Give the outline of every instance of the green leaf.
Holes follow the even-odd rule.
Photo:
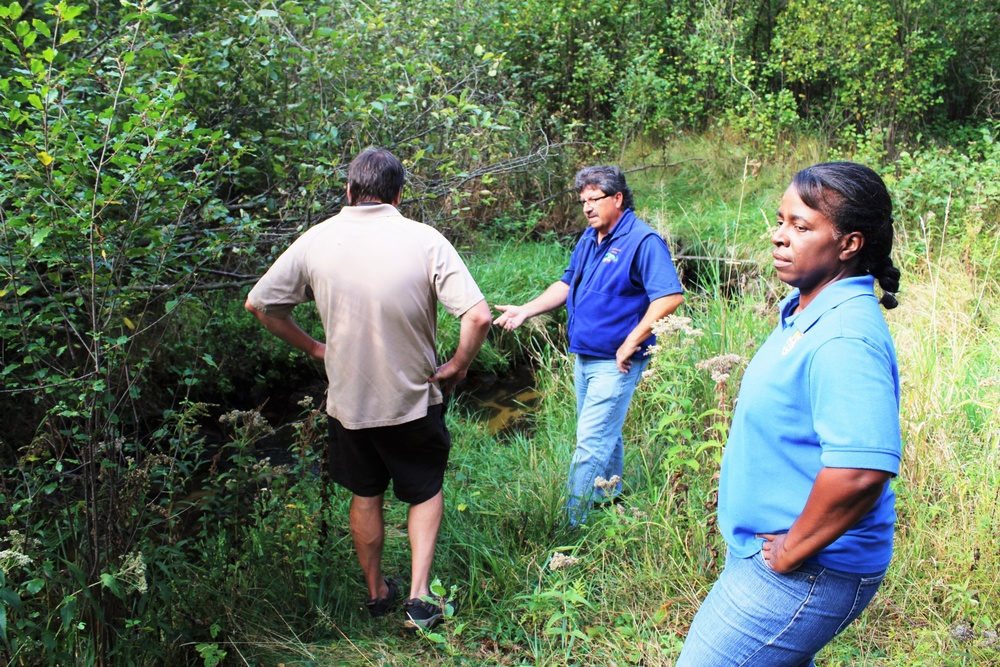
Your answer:
[[[32,24],[36,31],[47,38],[51,39],[52,36],[51,31],[46,23],[36,18],[32,20]]]
[[[40,110],[43,109],[43,105],[40,96],[33,93],[28,95],[27,99],[30,105]]]
[[[69,627],[76,612],[77,604],[75,597],[71,596],[65,596],[60,607],[60,618],[64,626]]]
[[[40,578],[35,578],[26,582],[25,589],[29,594],[33,595],[37,593],[45,587],[45,580]]]
[[[124,599],[124,594],[118,581],[111,573],[102,573],[100,576],[101,582],[104,587],[108,588],[110,592],[120,599]]]
[[[59,46],[75,40],[80,37],[81,34],[79,30],[73,29],[68,31],[61,36],[59,40]]]
[[[64,21],[71,21],[77,17],[85,8],[85,6],[80,6],[68,5],[64,2],[63,2],[56,6],[59,11],[59,16]]]

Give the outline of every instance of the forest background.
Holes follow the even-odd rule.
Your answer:
[[[0,562],[0,660],[11,665],[672,665],[696,607],[722,564],[715,515],[715,477],[742,365],[775,322],[774,304],[786,291],[770,269],[768,233],[780,194],[797,168],[833,157],[863,161],[883,174],[895,198],[901,307],[887,315],[898,348],[903,378],[904,471],[894,483],[899,498],[896,560],[868,612],[820,655],[817,665],[1000,665],[997,512],[1000,491],[997,255],[1000,188],[1000,2],[945,0],[548,0],[297,1],[15,2],[0,7]],[[491,303],[521,303],[560,275],[582,222],[569,183],[576,168],[593,163],[621,163],[637,193],[637,211],[668,238],[684,277],[688,301],[665,335],[627,423],[629,504],[597,515],[584,532],[568,532],[559,511],[574,422],[563,322],[558,312],[512,334],[492,332],[474,372],[504,376],[525,365],[534,369],[538,403],[516,428],[495,434],[461,395],[449,419],[456,444],[446,483],[447,507],[436,573],[462,606],[442,631],[412,638],[392,622],[373,622],[359,607],[364,594],[346,528],[346,493],[322,485],[322,369],[269,337],[240,309],[248,286],[295,235],[343,206],[346,163],[365,145],[389,146],[409,169],[402,212],[436,226],[459,247]],[[390,568],[407,568],[405,531],[394,528],[385,551]],[[455,322],[441,316],[442,354],[455,345]],[[389,503],[389,521],[405,522],[404,507]]]

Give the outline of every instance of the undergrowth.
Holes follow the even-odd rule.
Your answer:
[[[126,557],[106,563],[93,579],[74,566],[83,519],[70,501],[81,489],[71,461],[38,446],[23,449],[18,468],[2,478],[6,530],[0,544],[2,637],[11,664],[97,663],[100,648],[83,642],[81,624],[104,624],[115,651],[99,658],[116,664],[455,665],[672,665],[694,614],[721,566],[724,548],[715,524],[717,472],[742,369],[776,322],[775,304],[788,291],[770,271],[766,222],[798,162],[753,165],[735,151],[727,164],[716,164],[719,187],[683,191],[694,172],[670,170],[634,174],[641,215],[661,227],[676,248],[699,248],[706,260],[678,259],[697,276],[677,317],[664,324],[654,360],[633,401],[625,432],[627,503],[593,513],[586,527],[572,532],[563,517],[565,479],[576,435],[571,356],[566,355],[559,312],[513,334],[493,331],[480,370],[500,371],[517,354],[532,358],[541,399],[526,430],[492,434],[473,406],[455,405],[448,417],[454,445],[445,483],[446,509],[433,575],[460,600],[460,612],[436,633],[412,637],[397,619],[372,621],[363,608],[364,589],[348,531],[348,493],[326,483],[322,474],[325,425],[319,397],[302,398],[297,418],[280,428],[282,460],[267,460],[275,434],[258,409],[238,411],[188,401],[172,406],[148,440],[97,443],[121,464],[101,479],[116,486],[120,506],[102,505],[106,522],[133,528]],[[897,263],[904,268],[899,308],[886,314],[897,347],[903,383],[902,416],[904,455],[901,475],[892,482],[898,495],[895,557],[883,586],[865,614],[817,656],[819,666],[1000,665],[997,512],[1000,484],[997,286],[990,243],[975,242],[949,200],[899,194]],[[524,302],[562,274],[572,239],[521,242],[492,239],[475,246],[465,257],[491,304]],[[405,576],[409,567],[406,508],[387,494],[386,571]],[[671,163],[700,155],[706,148],[694,140],[672,146]],[[296,358],[264,351],[253,363],[278,368]],[[994,228],[990,201],[983,201],[970,224]],[[441,322],[442,349],[454,344],[449,317]],[[916,176],[905,171],[889,178],[899,189]]]

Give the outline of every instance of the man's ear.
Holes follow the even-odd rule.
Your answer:
[[[392,207],[398,208],[401,201],[402,194],[402,190],[400,190],[397,194],[392,203]]]
[[[864,235],[860,232],[851,232],[841,237],[840,242],[841,246],[840,259],[845,262],[850,260],[856,257],[863,247],[865,242]]]
[[[350,185],[348,184],[346,188],[346,196],[348,205],[351,205],[351,194]]]

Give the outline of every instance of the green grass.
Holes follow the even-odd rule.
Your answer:
[[[323,440],[311,411],[296,429],[302,455],[288,471],[262,466],[250,455],[254,434],[237,430],[222,453],[222,464],[204,479],[216,492],[190,508],[171,500],[178,521],[188,521],[194,529],[158,537],[147,551],[150,604],[136,604],[136,623],[122,632],[131,642],[158,641],[174,664],[210,664],[224,650],[227,664],[279,664],[305,666],[529,665],[536,666],[673,665],[694,613],[718,573],[724,548],[715,525],[716,475],[742,367],[776,322],[775,302],[788,291],[772,274],[764,226],[799,161],[762,165],[755,177],[736,148],[717,156],[702,138],[673,144],[663,159],[683,167],[633,173],[640,212],[679,244],[727,261],[705,262],[681,312],[701,334],[664,336],[649,377],[638,388],[625,429],[628,505],[621,510],[596,511],[585,529],[571,532],[563,516],[564,484],[576,436],[571,357],[563,351],[563,315],[556,313],[512,334],[492,331],[479,368],[500,373],[514,358],[533,358],[541,398],[528,427],[511,434],[492,434],[471,406],[456,405],[449,417],[454,446],[445,484],[446,508],[434,573],[461,601],[460,613],[434,635],[410,637],[395,621],[372,621],[361,606],[365,593],[348,532],[346,491],[323,489],[317,472]],[[909,230],[898,253],[904,272],[900,307],[887,314],[902,368],[904,461],[898,480],[896,553],[884,585],[864,616],[818,655],[817,665],[883,667],[1000,665],[998,577],[1000,558],[997,516],[1000,499],[1000,315],[1000,288],[990,272],[944,251],[931,254],[902,213]],[[522,303],[559,277],[569,256],[568,244],[478,241],[465,258],[491,304]],[[403,503],[387,502],[386,571],[406,575],[410,564]],[[729,380],[718,386],[696,363],[726,353],[743,357]],[[454,345],[455,318],[441,316],[442,350]],[[554,554],[574,557],[575,565],[556,570],[550,566]],[[129,664],[128,642],[122,641],[120,664]],[[178,428],[177,441],[194,437]],[[805,145],[803,156],[820,150]]]
[[[570,358],[549,346],[539,352],[538,382],[543,398],[528,435],[497,439],[478,421],[457,414],[452,420],[455,448],[446,486],[447,508],[436,572],[447,585],[456,585],[464,608],[435,638],[403,637],[394,626],[370,624],[355,609],[340,619],[348,636],[321,645],[289,637],[284,664],[353,665],[672,665],[694,612],[717,573],[723,548],[714,523],[714,478],[725,433],[739,372],[719,389],[694,363],[725,352],[749,357],[774,323],[774,301],[786,292],[762,260],[768,244],[748,212],[773,210],[794,165],[774,166],[777,174],[749,188],[739,167],[717,168],[721,185],[683,185],[685,171],[667,178],[634,178],[644,213],[679,237],[719,239],[721,225],[728,225],[734,245],[727,256],[761,262],[762,268],[741,272],[742,281],[725,288],[727,276],[717,271],[704,290],[690,294],[683,311],[705,335],[668,340],[655,362],[656,374],[639,389],[626,427],[629,506],[624,512],[598,512],[581,532],[568,532],[561,516],[563,485],[573,443],[574,413]],[[908,262],[900,308],[887,315],[897,344],[903,377],[904,462],[901,476],[893,482],[899,496],[896,556],[882,589],[864,616],[819,655],[818,666],[999,665],[997,577],[1000,553],[996,527],[1000,484],[1000,443],[996,284],[993,276],[977,276],[959,261],[943,256]],[[535,264],[532,246],[492,248],[490,257],[470,259],[487,290],[532,295],[556,277],[550,267],[513,286]],[[555,552],[578,558],[572,567],[555,571],[546,566]],[[398,560],[407,548],[399,537],[386,548]],[[357,569],[348,555],[339,554],[336,568]],[[305,645],[313,655],[310,661],[293,659]],[[351,593],[359,600],[363,593],[358,582]]]

